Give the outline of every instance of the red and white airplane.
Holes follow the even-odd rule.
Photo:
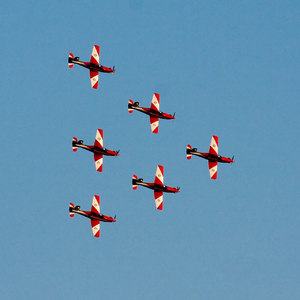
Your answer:
[[[172,115],[164,113],[160,111],[159,110],[160,103],[159,98],[159,94],[155,93],[154,92],[150,108],[146,108],[142,107],[139,106],[139,102],[134,102],[130,99],[128,103],[128,113],[132,113],[134,109],[146,114],[150,116],[151,129],[153,133],[158,133],[159,119],[159,118],[164,119],[175,119],[175,113]]]
[[[136,190],[138,185],[140,185],[148,188],[154,190],[154,194],[156,207],[157,209],[162,210],[163,208],[163,194],[164,192],[169,193],[178,193],[180,189],[179,187],[175,188],[169,187],[165,185],[164,184],[164,175],[163,166],[159,165],[158,164],[154,182],[155,183],[149,183],[143,182],[143,178],[139,178],[135,175],[133,175],[132,182],[132,186],[134,190]]]
[[[195,155],[203,158],[208,160],[208,165],[211,179],[217,179],[217,172],[218,162],[223,163],[233,163],[234,161],[234,157],[233,155],[232,159],[224,157],[218,155],[218,136],[212,136],[209,151],[210,152],[206,153],[197,152],[197,148],[192,148],[191,145],[187,145],[186,153],[187,157],[187,159],[191,159],[192,155]]]
[[[69,54],[68,62],[69,68],[73,68],[73,64],[77,64],[89,69],[90,73],[90,77],[91,83],[92,88],[97,89],[98,87],[98,80],[99,72],[108,73],[114,73],[115,71],[114,66],[113,69],[103,66],[99,64],[99,52],[100,48],[98,45],[94,45],[91,57],[90,62],[84,62],[79,60],[79,57],[75,57],[75,59],[72,53]]]
[[[83,140],[79,140],[78,142],[76,137],[73,137],[72,146],[74,152],[77,151],[78,146],[79,147],[85,149],[94,153],[94,158],[96,169],[97,171],[102,172],[103,164],[103,155],[110,156],[119,156],[119,151],[120,150],[116,151],[109,150],[103,147],[103,130],[101,129],[97,129],[94,145],[87,145],[83,144]]]
[[[69,207],[69,211],[70,217],[74,217],[75,213],[79,214],[91,219],[91,225],[93,233],[94,236],[99,238],[100,234],[100,221],[105,222],[116,222],[116,215],[114,218],[106,216],[102,214],[100,214],[100,198],[98,195],[94,195],[92,204],[91,211],[82,211],[79,206],[74,207],[74,203],[70,203]]]

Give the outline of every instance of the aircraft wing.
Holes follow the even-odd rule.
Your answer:
[[[159,105],[160,107],[159,102],[159,94],[155,93],[154,92],[151,104],[151,107],[150,108],[154,110],[159,111]]]
[[[164,183],[164,177],[163,166],[159,165],[158,164],[156,173],[154,183],[157,184],[163,185]]]
[[[154,191],[154,194],[156,207],[158,210],[162,210],[163,208],[163,192],[158,192]]]
[[[94,45],[91,56],[90,64],[91,63],[98,65],[99,65],[99,55],[100,47],[98,45]]]
[[[94,195],[92,204],[91,211],[92,212],[99,214],[100,214],[100,197],[98,195]]]
[[[94,157],[96,169],[97,171],[102,172],[103,164],[103,155],[94,154]]]
[[[152,132],[157,134],[158,133],[159,119],[159,118],[154,117],[150,117],[150,121],[151,127]]]
[[[99,73],[96,71],[91,71],[90,69],[90,76],[91,84],[92,88],[97,89],[98,87],[98,81]]]
[[[209,171],[211,179],[215,179],[216,181],[217,177],[217,171],[218,163],[216,162],[208,161]]]
[[[103,148],[103,130],[101,129],[97,129],[96,135],[95,138],[94,146],[101,148]]]
[[[94,236],[99,238],[100,236],[100,222],[99,220],[95,220],[91,219],[91,225],[93,233]]]
[[[211,154],[218,155],[218,136],[212,136],[211,142],[210,144],[209,153]]]

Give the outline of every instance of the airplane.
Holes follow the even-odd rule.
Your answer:
[[[84,211],[80,209],[80,206],[76,206],[75,207],[73,203],[70,203],[69,207],[69,211],[70,217],[74,217],[75,213],[79,214],[91,219],[91,225],[93,233],[94,236],[99,238],[100,236],[100,221],[105,222],[116,222],[116,215],[114,218],[106,216],[102,214],[100,214],[100,198],[98,195],[94,195],[92,204],[91,211]]]
[[[140,185],[148,188],[154,190],[154,194],[156,207],[159,211],[163,209],[163,194],[164,192],[169,193],[178,193],[180,189],[179,187],[175,188],[169,187],[165,185],[164,184],[164,171],[163,166],[159,165],[158,164],[154,182],[155,183],[149,183],[143,182],[143,178],[139,178],[135,175],[133,175],[132,180],[132,186],[133,190],[136,190],[138,185]]]
[[[142,107],[139,106],[139,102],[134,102],[130,99],[128,103],[128,112],[132,114],[133,110],[137,110],[150,116],[151,129],[153,133],[158,133],[159,119],[159,118],[164,119],[175,119],[175,113],[172,115],[164,113],[160,111],[159,110],[160,103],[159,98],[159,94],[154,92],[150,108],[146,108]]]
[[[97,171],[102,172],[103,166],[103,155],[110,156],[119,156],[119,151],[120,150],[116,151],[109,150],[103,147],[103,130],[101,129],[97,129],[94,145],[95,146],[89,145],[87,145],[83,144],[83,140],[78,141],[76,137],[73,137],[72,146],[73,151],[76,152],[78,147],[85,149],[94,153],[94,158],[96,169]]]
[[[90,73],[90,77],[91,83],[92,88],[97,89],[98,87],[98,80],[99,72],[106,73],[115,73],[115,69],[113,66],[113,69],[103,66],[99,64],[99,52],[100,48],[98,45],[94,45],[91,57],[90,62],[84,62],[79,60],[79,57],[74,57],[73,53],[69,53],[68,64],[70,69],[71,68],[72,68],[74,64],[77,64],[89,69]]]
[[[208,165],[211,179],[217,179],[217,172],[218,162],[223,163],[233,163],[234,161],[234,157],[233,155],[232,159],[224,157],[218,155],[218,136],[212,136],[209,151],[210,152],[206,153],[197,152],[197,148],[192,148],[191,145],[187,145],[186,153],[187,157],[187,159],[191,159],[192,155],[195,155],[203,158],[208,160]]]

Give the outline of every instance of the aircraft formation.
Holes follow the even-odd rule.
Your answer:
[[[158,165],[153,183],[144,182],[143,179],[133,175],[132,180],[132,187],[135,191],[139,185],[153,190],[156,208],[159,210],[163,210],[163,193],[180,193],[180,187],[172,187],[164,185],[164,166]],[[192,155],[198,156],[208,160],[208,165],[210,178],[216,180],[218,163],[234,163],[234,157],[230,158],[223,157],[218,154],[218,136],[213,135],[208,152],[198,152],[196,148],[192,148],[191,145],[187,145],[186,152],[187,159],[191,159]],[[115,151],[109,150],[103,147],[103,129],[97,129],[94,145],[87,145],[83,143],[83,140],[79,140],[73,136],[72,145],[73,152],[76,152],[78,148],[82,148],[93,153],[96,170],[102,173],[103,169],[103,156],[119,156],[119,150]],[[68,64],[71,69],[75,63],[89,69],[91,85],[94,89],[98,89],[99,72],[106,73],[115,73],[115,67],[111,68],[103,66],[99,64],[100,52],[100,47],[94,44],[91,57],[90,62],[85,62],[81,61],[71,53],[69,55]],[[154,93],[152,99],[150,108],[140,107],[139,102],[135,102],[130,99],[128,103],[128,112],[132,113],[134,109],[150,116],[151,131],[158,135],[159,119],[175,120],[175,113],[172,115],[160,111],[160,94]],[[69,211],[70,217],[74,217],[75,213],[90,218],[93,235],[100,238],[100,222],[116,222],[116,215],[114,218],[106,216],[100,213],[100,196],[94,195],[92,203],[91,211],[82,211],[79,206],[75,206],[71,202],[69,206]]]

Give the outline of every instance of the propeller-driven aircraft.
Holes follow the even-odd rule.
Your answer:
[[[162,210],[163,208],[163,194],[164,192],[169,193],[178,193],[180,189],[179,187],[175,188],[169,187],[165,185],[164,184],[164,175],[163,166],[159,165],[158,164],[154,182],[155,183],[149,183],[143,182],[143,178],[139,178],[135,175],[133,175],[132,182],[132,186],[134,190],[136,190],[138,185],[140,185],[148,188],[154,190],[154,194],[156,207],[157,209]]]
[[[133,110],[137,110],[150,116],[151,129],[153,133],[158,133],[159,119],[159,118],[164,119],[175,119],[175,113],[172,115],[164,113],[160,111],[159,110],[160,103],[159,98],[159,94],[155,93],[154,93],[151,104],[150,108],[139,107],[139,102],[134,102],[130,99],[128,103],[128,112],[132,114]]]
[[[232,159],[224,157],[218,155],[218,136],[212,136],[209,151],[210,152],[206,153],[197,152],[197,148],[192,148],[191,145],[187,145],[186,154],[187,155],[187,159],[191,159],[191,156],[194,155],[201,157],[208,160],[208,165],[211,179],[217,179],[217,172],[218,162],[223,163],[233,163],[234,161],[234,157],[233,155]]]
[[[77,151],[78,146],[79,147],[85,149],[94,153],[94,158],[96,169],[97,171],[102,172],[103,164],[103,155],[110,156],[119,156],[119,151],[120,150],[116,151],[109,150],[103,147],[103,130],[101,129],[97,129],[94,145],[87,145],[83,144],[83,141],[81,140],[78,141],[76,137],[73,137],[72,146],[74,152]]]
[[[115,71],[114,66],[113,69],[103,66],[99,64],[99,54],[100,48],[98,45],[94,45],[91,57],[90,62],[84,62],[79,60],[79,56],[74,58],[74,56],[71,52],[69,55],[68,62],[69,68],[73,68],[73,64],[77,64],[89,69],[90,73],[90,77],[91,83],[92,88],[97,89],[98,87],[98,82],[99,72],[108,73],[114,73]]]
[[[73,203],[70,203],[69,207],[69,211],[70,217],[74,217],[75,213],[79,214],[91,219],[91,225],[93,233],[94,236],[99,238],[100,234],[100,221],[105,222],[116,222],[116,215],[114,218],[106,216],[102,214],[100,214],[100,198],[98,195],[94,195],[92,204],[91,211],[84,211],[80,209],[80,206],[76,206],[75,207]]]

